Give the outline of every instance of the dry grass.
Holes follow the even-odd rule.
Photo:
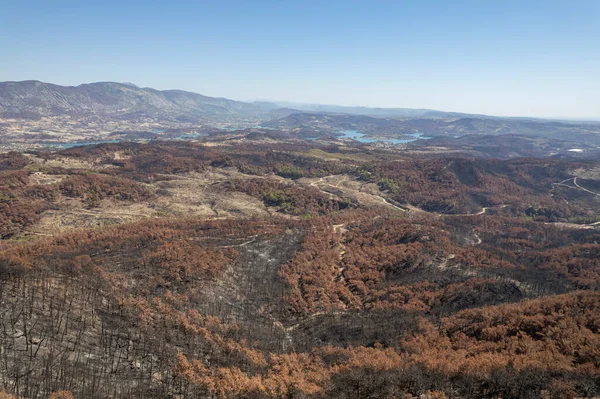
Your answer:
[[[585,169],[582,168],[578,169],[572,171],[573,175],[579,178],[585,179],[596,180],[600,180],[600,168],[596,167],[595,168],[591,168]]]
[[[96,163],[91,161],[68,157],[58,157],[54,159],[45,160],[33,155],[27,155],[34,163],[25,168],[29,170],[35,170],[41,167],[49,167],[47,168],[58,167],[68,169],[75,169],[98,170],[115,167],[111,165],[101,164],[100,160]]]
[[[300,155],[306,155],[322,159],[329,160],[340,160],[363,161],[368,161],[373,160],[377,157],[367,154],[363,153],[331,153],[318,149],[312,149],[304,153],[300,153]]]
[[[98,207],[89,210],[81,200],[63,197],[57,203],[56,209],[46,211],[39,222],[32,226],[24,235],[38,235],[43,236],[52,235],[71,230],[93,228],[116,224],[134,222],[145,218],[170,217],[229,218],[263,216],[270,216],[271,212],[265,207],[262,201],[243,193],[235,192],[225,192],[218,183],[230,180],[251,177],[237,172],[233,169],[215,169],[202,173],[193,173],[182,175],[162,175],[169,178],[146,186],[155,193],[154,198],[145,202],[133,203],[106,199],[101,201]],[[47,175],[40,172],[36,172],[31,175],[31,184],[48,184],[57,183],[66,176],[60,175]]]
[[[31,234],[44,236],[53,235],[72,230],[93,228],[117,224],[132,222],[151,217],[155,217],[156,211],[148,203],[121,203],[116,201],[106,200],[102,201],[100,207],[86,210],[80,200],[65,199],[60,202],[60,209],[46,211],[40,221],[30,228],[26,234]]]
[[[367,183],[359,181],[346,175],[332,175],[321,178],[303,178],[298,180],[298,183],[310,185],[318,188],[324,192],[342,198],[347,198],[356,202],[365,207],[383,207],[399,211],[406,211],[406,206],[399,207],[389,202],[385,197],[385,193],[381,192],[376,184],[372,183]]]

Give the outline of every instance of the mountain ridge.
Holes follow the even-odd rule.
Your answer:
[[[335,133],[340,130],[353,129],[370,134],[390,136],[423,132],[431,135],[500,134],[519,134],[558,138],[569,137],[596,143],[600,132],[600,123],[530,118],[514,118],[440,111],[427,109],[354,107],[262,101],[250,102],[238,101],[220,97],[214,97],[179,89],[160,90],[148,87],[139,87],[132,83],[104,82],[85,83],[75,86],[65,86],[33,80],[0,82],[0,118],[23,120],[39,120],[43,118],[66,117],[85,123],[90,122],[124,121],[136,124],[140,122],[208,124],[218,125],[223,123],[248,126],[262,125],[286,130],[293,129],[314,130],[318,133]]]
[[[182,119],[201,120],[207,118],[232,117],[242,117],[261,113],[262,109],[255,105],[239,101],[207,96],[182,90],[158,90],[151,88],[141,88],[128,83],[106,82],[87,83],[76,86],[62,86],[34,80],[17,82],[0,82],[0,116],[33,119],[50,116],[60,116],[64,115],[81,116],[96,115],[116,119],[127,118],[137,115],[162,119]]]
[[[206,118],[223,118],[259,116],[263,119],[279,118],[286,113],[331,113],[367,116],[377,118],[422,118],[441,119],[445,118],[512,119],[553,120],[541,118],[514,118],[489,115],[444,111],[422,108],[397,108],[311,104],[275,101],[256,101],[250,102],[234,100],[223,97],[213,97],[190,91],[179,89],[160,90],[150,87],[141,87],[129,82],[102,81],[75,85],[62,85],[34,80],[0,82],[0,117],[33,119],[50,116],[73,115],[83,116],[94,115],[117,119],[142,116],[164,119],[188,119],[192,121],[200,121]]]

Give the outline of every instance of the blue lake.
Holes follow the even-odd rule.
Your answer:
[[[343,131],[339,131],[342,135],[341,137],[355,140],[363,143],[386,142],[396,144],[403,144],[413,142],[417,140],[423,139],[424,140],[433,138],[420,133],[404,134],[404,136],[409,136],[414,138],[408,139],[380,138],[365,137],[366,135],[355,130],[347,130]]]

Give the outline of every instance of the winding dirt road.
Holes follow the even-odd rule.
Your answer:
[[[579,189],[591,194],[598,196],[600,196],[600,194],[590,190],[583,187],[577,183],[577,177],[573,177],[573,178],[566,179],[560,182],[556,183],[552,183],[553,186],[556,185],[574,189]],[[573,181],[573,185],[565,184],[565,183],[569,181]]]

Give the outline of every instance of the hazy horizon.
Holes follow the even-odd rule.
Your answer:
[[[184,90],[211,96],[246,101],[261,99],[278,102],[390,108],[422,108],[442,111],[504,116],[583,120],[600,120],[600,83],[599,4],[596,0],[488,3],[470,1],[448,4],[441,1],[422,2],[358,1],[304,2],[244,1],[207,2],[188,4],[183,2],[131,1],[124,4],[112,0],[98,4],[82,4],[76,1],[46,2],[35,0],[25,4],[13,3],[0,14],[0,51],[10,56],[0,58],[0,81],[36,80],[70,86],[100,81],[131,82],[141,87]]]

